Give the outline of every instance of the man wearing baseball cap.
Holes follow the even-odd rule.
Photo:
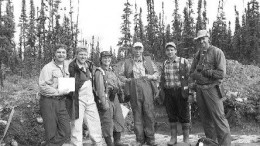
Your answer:
[[[144,47],[141,42],[134,43],[132,53],[133,53],[133,57],[125,60],[120,70],[119,75],[120,79],[125,83],[125,87],[126,93],[128,93],[130,97],[131,109],[132,107],[134,122],[134,129],[136,137],[136,142],[135,146],[140,146],[144,144],[150,145],[152,146],[156,145],[155,140],[155,131],[154,127],[155,123],[154,106],[154,98],[158,91],[155,81],[159,78],[159,73],[157,67],[154,63],[149,56],[143,56]]]
[[[165,49],[165,53],[167,57],[163,64],[163,69],[162,69],[160,86],[162,90],[165,94],[164,102],[166,107],[166,110],[170,124],[171,132],[171,138],[167,145],[170,146],[177,144],[177,122],[180,122],[182,126],[183,136],[183,142],[188,144],[189,142],[190,117],[189,110],[188,96],[189,96],[188,82],[189,72],[189,64],[187,59],[180,57],[176,56],[177,50],[176,46],[174,42],[170,42],[166,44]]]
[[[222,93],[223,89],[221,84],[224,77],[226,73],[226,61],[225,56],[222,50],[214,46],[209,43],[209,34],[207,30],[199,30],[196,37],[194,39],[198,45],[199,49],[194,58],[193,62],[191,66],[191,72],[190,77],[195,81],[196,85],[196,89],[197,101],[199,109],[200,118],[201,118],[204,130],[206,137],[216,141],[223,146],[230,146],[231,144],[230,128],[227,120],[225,117],[224,109],[222,99]]]

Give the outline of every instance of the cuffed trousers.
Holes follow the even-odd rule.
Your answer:
[[[218,91],[216,87],[211,87],[213,88],[205,89],[197,88],[197,99],[199,110],[200,117],[202,121],[203,126],[206,137],[215,140],[217,139],[219,144],[223,146],[230,146],[231,144],[231,138],[229,125],[224,113],[224,110],[223,103],[219,95]]]
[[[43,119],[43,125],[45,130],[45,134],[46,146],[62,146],[64,143],[69,141],[70,135],[71,133],[69,119],[70,121],[70,118],[66,109],[65,103],[65,99],[60,100],[50,97],[41,96],[39,104],[40,104],[40,109],[41,115]]]
[[[83,122],[88,127],[90,139],[91,139],[93,144],[98,146],[102,146],[102,136],[100,119],[98,111],[96,105],[96,103],[87,104],[80,101],[79,102],[79,118],[71,122],[71,133],[72,131],[71,139],[71,143],[75,146],[82,146],[82,142],[83,136],[82,134],[83,130],[83,126],[82,128]]]
[[[164,89],[165,93],[165,101],[166,109],[168,117],[170,123],[174,123],[178,122],[183,123],[190,123],[189,103],[188,103],[186,98],[185,100],[182,96],[181,91],[181,87],[177,88]]]

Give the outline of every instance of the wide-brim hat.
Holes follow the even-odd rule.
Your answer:
[[[209,37],[209,34],[207,30],[199,30],[197,34],[197,37],[194,38],[194,40],[198,40],[200,38],[205,37]]]

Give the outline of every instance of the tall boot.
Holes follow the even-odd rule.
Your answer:
[[[171,138],[169,142],[167,144],[168,146],[172,146],[176,144],[177,142],[177,123],[170,123],[171,134]]]
[[[107,145],[108,146],[114,146],[114,144],[111,137],[112,136],[108,136],[104,138]]]
[[[113,134],[114,142],[115,146],[128,146],[128,144],[125,144],[121,142],[121,132],[113,132]]]
[[[190,123],[182,123],[183,139],[184,144],[185,143],[189,143],[189,137]]]

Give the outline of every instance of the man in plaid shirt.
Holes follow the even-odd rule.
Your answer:
[[[183,142],[188,143],[189,143],[189,136],[190,120],[189,107],[188,98],[188,94],[184,94],[185,92],[188,93],[188,83],[189,69],[189,65],[187,59],[186,59],[176,56],[177,51],[176,46],[173,42],[170,42],[165,45],[166,50],[167,60],[164,62],[163,67],[161,78],[161,87],[165,94],[165,101],[164,101],[170,124],[171,132],[171,138],[169,142],[168,141],[168,145],[175,145],[177,142],[177,122],[180,122],[182,124],[183,138]]]

